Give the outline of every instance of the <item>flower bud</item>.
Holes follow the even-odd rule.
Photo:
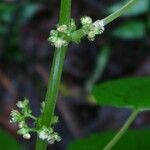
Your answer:
[[[87,25],[92,24],[92,19],[90,17],[86,16],[84,17],[82,17],[81,20],[81,24],[83,25]]]
[[[23,135],[23,138],[28,140],[29,138],[30,140],[31,136],[29,133],[27,133]]]
[[[94,27],[102,31],[104,31],[104,22],[102,20],[98,20],[93,23]]]
[[[58,25],[57,31],[65,33],[67,32],[67,25],[60,25],[59,27]]]
[[[66,43],[68,42],[60,38],[59,38],[55,41],[54,46],[57,48],[59,48],[67,46],[68,43]]]

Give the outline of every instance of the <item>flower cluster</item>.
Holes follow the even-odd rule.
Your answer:
[[[50,144],[53,144],[56,140],[58,143],[61,139],[61,138],[56,131],[55,133],[54,130],[52,128],[48,128],[45,126],[43,126],[38,132],[38,134],[39,138],[46,141]]]
[[[48,40],[51,44],[57,48],[59,48],[67,46],[70,42],[74,42],[79,43],[82,38],[86,36],[87,36],[90,41],[94,41],[96,35],[99,35],[103,33],[104,31],[104,24],[103,20],[98,20],[94,22],[93,21],[90,17],[86,16],[81,18],[81,25],[82,25],[80,29],[77,29],[77,27],[74,20],[72,19],[70,24],[69,26],[65,25],[58,25],[56,26],[56,30],[51,30],[50,33],[50,38],[49,36]],[[84,33],[82,34],[80,36],[80,33]],[[79,32],[80,31],[82,32]]]
[[[102,34],[104,31],[104,24],[102,20],[96,20],[94,23],[91,18],[87,16],[81,18],[82,29],[86,37],[87,34],[87,36],[90,41],[94,41],[95,40],[95,36],[98,35]]]
[[[75,22],[72,18],[70,25],[69,26],[65,25],[58,25],[56,26],[56,30],[51,30],[50,33],[50,38],[49,36],[48,41],[52,44],[50,45],[57,47],[55,48],[59,48],[67,46],[69,43],[69,38],[72,32],[75,31],[76,27]]]
[[[16,105],[20,110],[21,111],[16,110],[12,110],[11,115],[10,113],[11,118],[10,122],[13,123],[17,123],[19,128],[17,132],[19,134],[23,136],[23,138],[28,139],[32,138],[31,137],[30,132],[36,132],[40,139],[47,141],[49,144],[53,144],[56,141],[60,141],[61,139],[57,132],[54,132],[53,127],[57,122],[58,124],[58,118],[57,116],[53,116],[51,123],[51,127],[47,128],[47,127],[43,125],[39,125],[38,127],[33,128],[29,127],[26,121],[28,120],[26,119],[32,119],[37,122],[37,118],[36,117],[32,115],[32,112],[29,105],[29,101],[26,99],[22,100],[24,101],[18,101]],[[43,101],[42,103],[42,107],[41,111],[42,113],[45,106],[45,104]]]
[[[13,123],[18,123],[18,125],[19,129],[17,133],[21,135],[26,139],[30,139],[31,137],[30,132],[29,134],[30,130],[30,129],[27,124],[26,121],[27,118],[33,118],[35,117],[31,115],[32,112],[29,106],[29,101],[26,99],[22,100],[24,101],[18,101],[16,105],[18,105],[16,106],[20,109],[20,113],[18,110],[12,110],[11,115],[10,113],[11,118],[10,122]]]

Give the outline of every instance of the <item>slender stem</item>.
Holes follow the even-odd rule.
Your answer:
[[[123,126],[120,130],[115,136],[103,149],[104,150],[111,150],[112,148],[121,138],[130,126],[137,116],[139,112],[139,111],[140,110],[136,109],[134,110],[133,110],[132,114],[130,116]]]
[[[54,57],[52,64],[52,66],[49,80],[48,85],[48,87],[45,99],[45,107],[42,115],[40,119],[40,125],[44,125],[48,127],[51,125],[51,121],[54,114],[55,107],[56,103],[60,81],[61,78],[64,61],[67,49],[67,47],[59,49],[57,49],[55,50]],[[69,25],[70,21],[71,11],[71,0],[61,0],[61,6],[60,13],[59,24],[65,24]],[[36,146],[35,150],[46,150],[47,144],[48,143],[44,141],[38,138],[37,137]]]
[[[111,22],[126,12],[138,1],[136,0],[130,0],[130,1],[118,10],[107,17],[103,19],[105,25],[109,24]]]
[[[37,119],[36,117],[32,115],[29,115],[27,116],[34,120],[38,120]]]
[[[97,81],[102,76],[107,64],[108,60],[109,60],[110,52],[110,48],[108,46],[104,46],[102,49],[102,51],[98,54],[96,62],[96,67],[95,67],[93,72],[89,79],[88,80],[85,85],[86,93],[89,93],[87,94],[91,93],[91,91],[94,85]]]

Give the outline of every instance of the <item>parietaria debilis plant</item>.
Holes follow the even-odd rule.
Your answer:
[[[51,45],[55,47],[55,52],[51,70],[46,96],[44,101],[41,106],[41,116],[37,117],[33,116],[32,111],[29,105],[29,100],[25,99],[22,101],[18,101],[16,104],[19,110],[12,110],[11,115],[10,113],[11,118],[10,122],[18,124],[19,129],[17,133],[21,135],[26,139],[31,139],[31,132],[37,133],[36,150],[46,150],[47,144],[53,144],[56,140],[58,143],[61,139],[58,133],[54,131],[54,126],[58,121],[58,117],[54,116],[54,112],[56,103],[57,96],[60,82],[64,60],[66,55],[67,49],[70,43],[75,43],[79,44],[82,39],[86,38],[90,41],[94,41],[97,36],[103,34],[105,29],[105,26],[117,18],[130,9],[138,0],[131,0],[121,8],[112,14],[105,18],[99,20],[93,21],[91,17],[87,16],[83,16],[80,20],[81,22],[81,26],[78,30],[74,19],[71,19],[71,0],[61,0],[60,16],[58,25],[56,25],[56,29],[50,30],[50,35],[48,39]],[[28,126],[27,120],[32,119],[35,126],[32,128]]]

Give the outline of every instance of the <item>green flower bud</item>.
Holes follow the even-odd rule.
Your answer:
[[[16,110],[12,110],[10,115],[11,117],[10,123],[11,122],[12,123],[16,123],[22,121],[23,117],[20,112]]]
[[[61,25],[57,27],[57,31],[64,33],[66,33],[68,29],[67,26],[68,25]]]
[[[88,25],[92,24],[92,19],[90,17],[86,16],[84,17],[81,18],[81,23],[84,27],[84,25]]]

